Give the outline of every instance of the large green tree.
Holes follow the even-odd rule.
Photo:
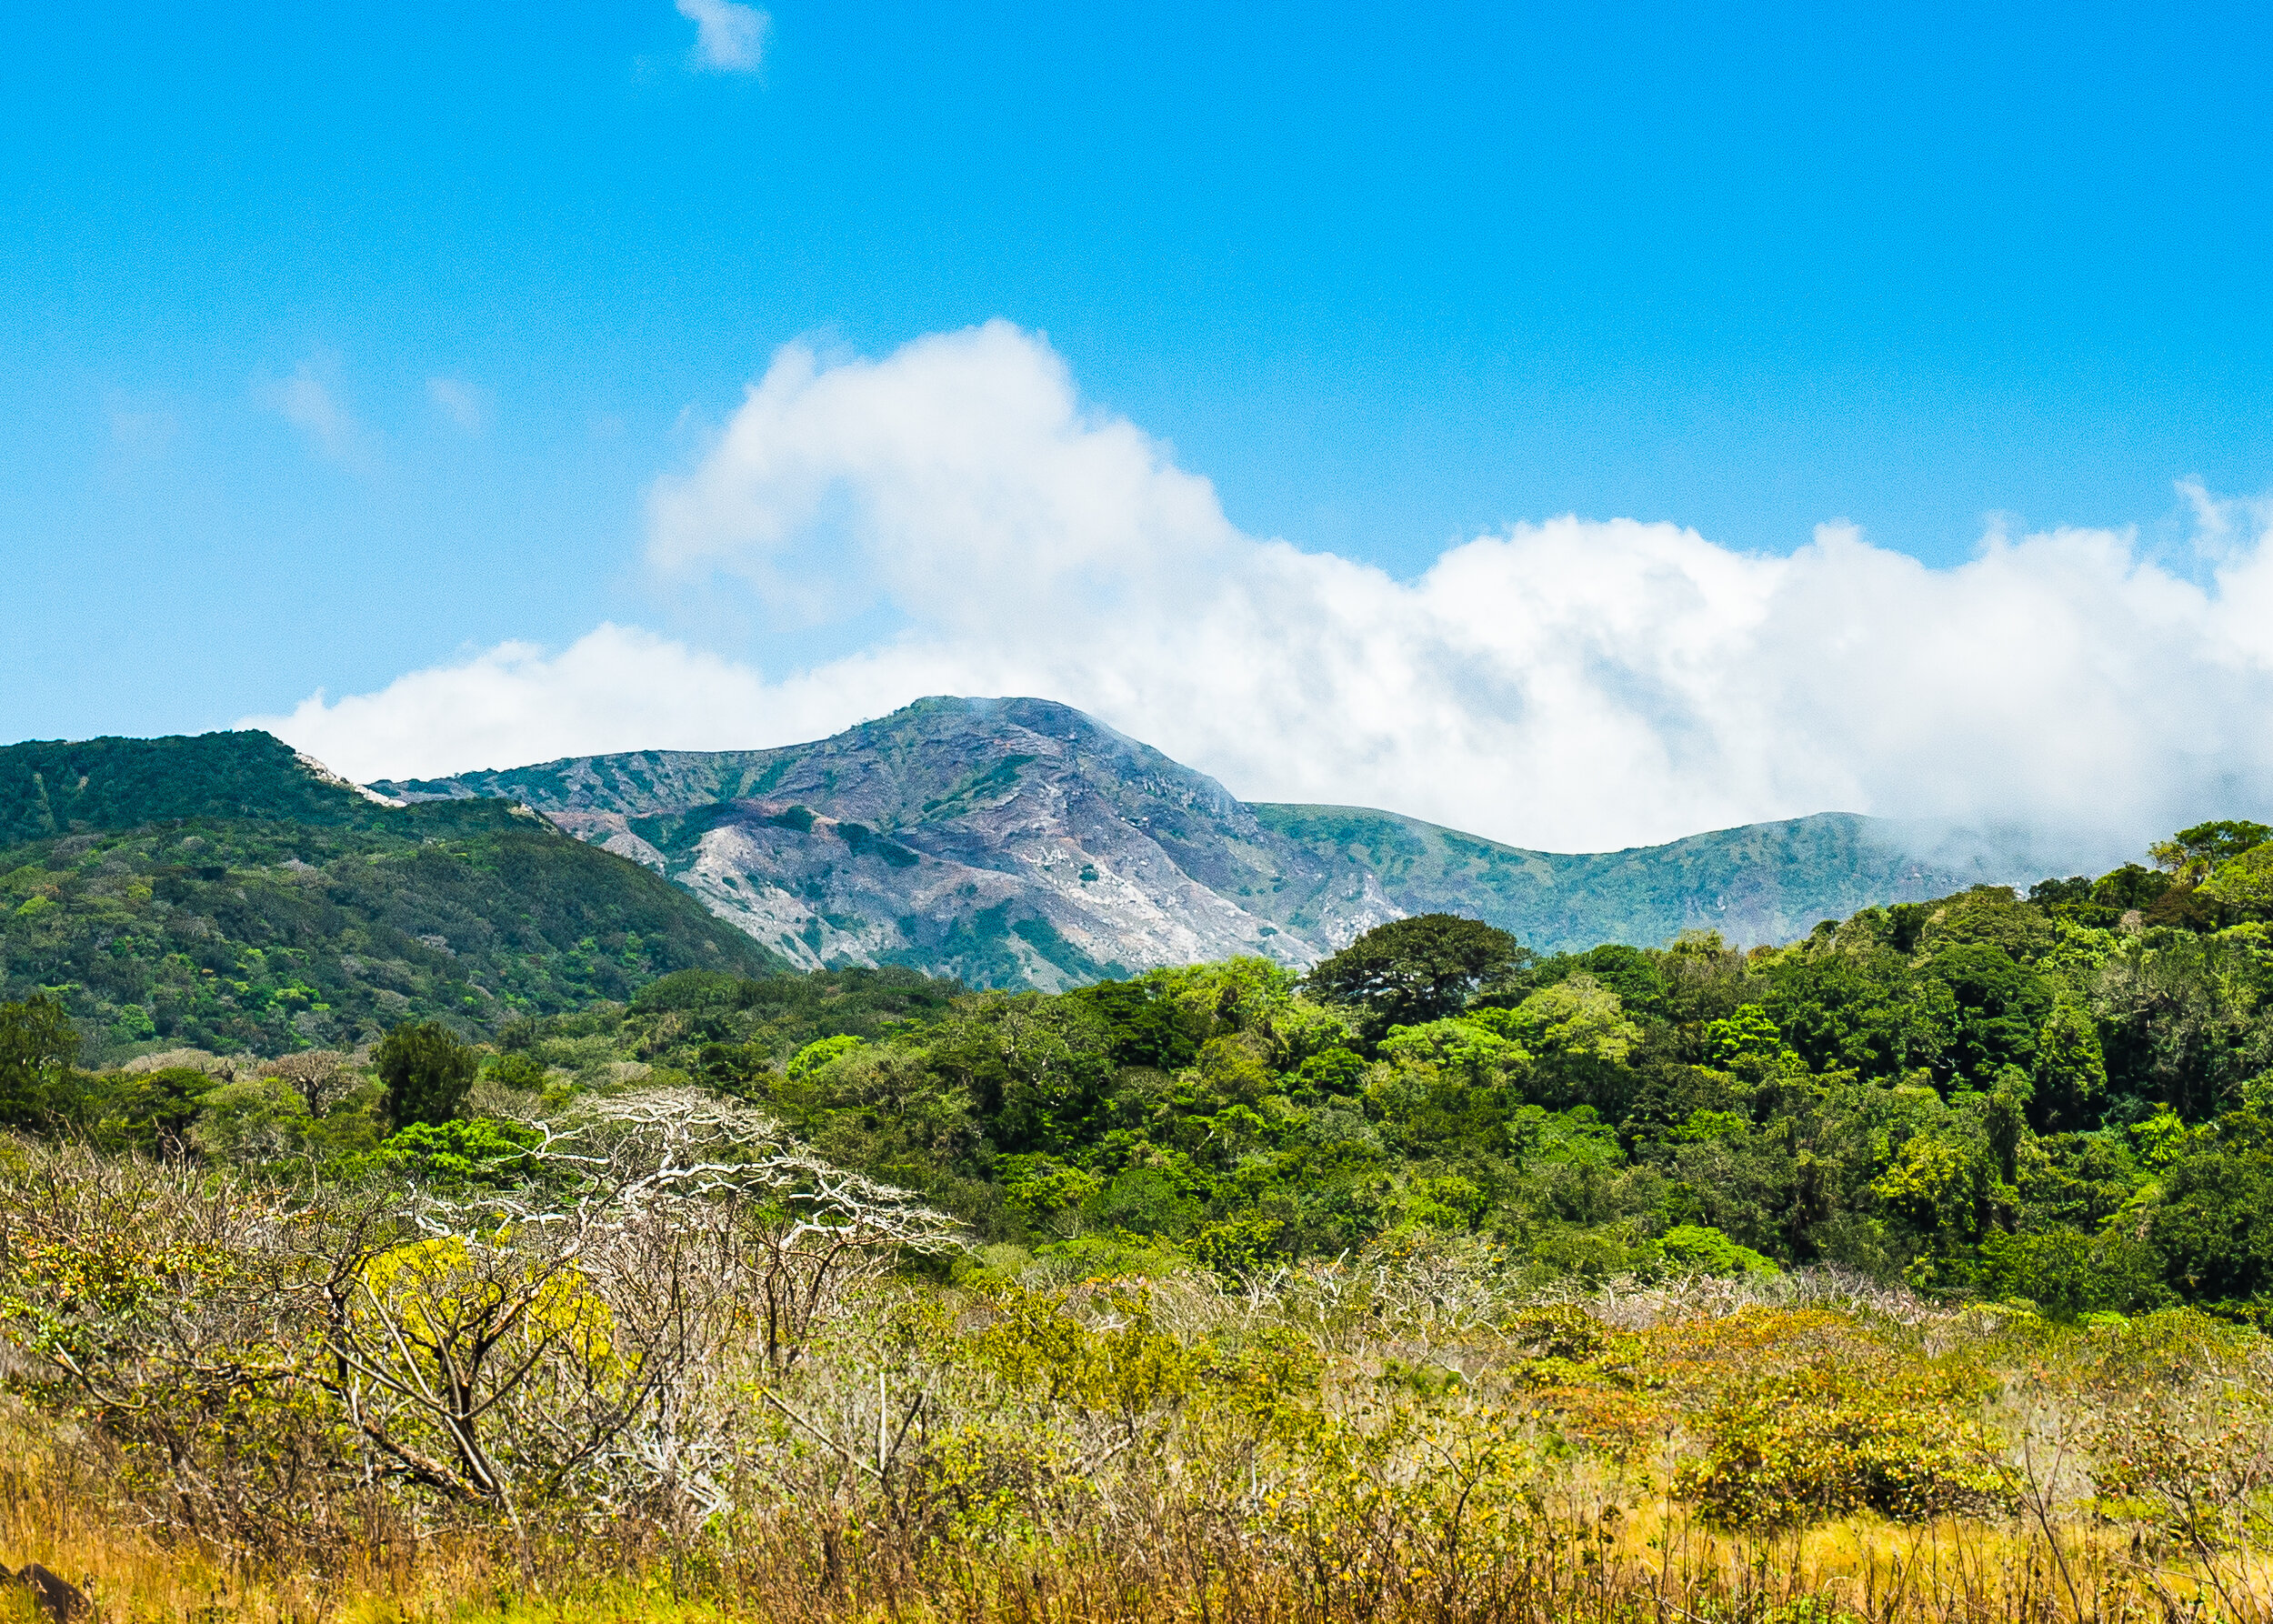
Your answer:
[[[478,1060],[475,1051],[438,1021],[398,1026],[379,1047],[374,1058],[386,1089],[386,1111],[398,1129],[414,1123],[441,1124],[456,1118],[461,1110],[476,1075]]]
[[[78,1055],[81,1039],[59,1004],[41,994],[21,1002],[0,1004],[0,1124],[21,1128],[43,1124],[53,1115],[57,1091],[68,1078],[70,1066]]]
[[[1438,912],[1397,920],[1367,931],[1340,951],[1321,961],[1309,974],[1306,985],[1313,997],[1361,1009],[1360,1026],[1367,1037],[1377,1038],[1394,1026],[1420,1024],[1459,1013],[1474,991],[1520,966],[1529,956],[1511,934],[1477,920]]]
[[[2223,819],[2202,823],[2177,832],[2169,840],[2156,843],[2149,851],[2158,867],[2176,876],[2181,884],[2197,885],[2219,866],[2273,838],[2273,827],[2254,820]]]

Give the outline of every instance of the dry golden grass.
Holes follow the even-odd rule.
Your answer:
[[[44,1563],[85,1588],[100,1620],[258,1620],[267,1624],[630,1624],[634,1620],[761,1619],[835,1624],[1307,1624],[1334,1619],[1540,1624],[1581,1620],[1774,1624],[2050,1624],[2057,1620],[2273,1620],[2273,1566],[2257,1555],[2232,1555],[2211,1572],[2198,1562],[2157,1557],[2114,1528],[2062,1529],[2058,1552],[2022,1524],[1956,1521],[1906,1527],[1861,1517],[1780,1536],[1746,1538],[1714,1531],[1668,1499],[1615,1499],[1616,1483],[1575,1470],[1539,1512],[1537,1540],[1453,1590],[1418,1567],[1371,1593],[1324,1599],[1281,1550],[1165,1547],[1139,1552],[1078,1541],[1021,1552],[910,1551],[877,1529],[816,1527],[789,1519],[748,1524],[702,1553],[664,1551],[632,1529],[538,1545],[525,1564],[504,1542],[466,1530],[438,1532],[388,1550],[305,1551],[285,1562],[228,1554],[132,1525],[40,1435],[40,1418],[15,1408],[0,1434],[0,1558]],[[0,1591],[0,1618],[33,1620],[28,1595]]]
[[[369,1391],[336,1380],[337,1327],[307,1307],[296,1219],[245,1219],[236,1193],[58,1158],[48,1230],[18,1241],[0,1424],[0,1559],[40,1562],[87,1590],[100,1624],[247,1619],[295,1624],[749,1619],[796,1624],[1560,1624],[1564,1620],[1795,1624],[2273,1619],[2273,1343],[2183,1311],[2075,1329],[2011,1309],[1951,1312],[1828,1279],[1699,1284],[1545,1302],[1461,1256],[1417,1250],[1296,1270],[1232,1288],[1207,1276],[955,1289],[866,1273],[814,1290],[788,1349],[754,1335],[745,1274],[657,1273],[630,1250],[614,1271],[610,1338],[562,1334],[533,1297],[518,1347],[546,1379],[452,1411],[508,1469],[483,1492],[429,1463],[454,1436],[429,1416],[370,1447]],[[648,1277],[685,1281],[718,1324],[671,1367],[619,1353],[641,1322]],[[466,1293],[464,1281],[410,1304],[403,1321],[420,1336]],[[551,1406],[616,1429],[579,1454]],[[402,1352],[396,1390],[442,1368]],[[203,1252],[165,1213],[211,1219]],[[263,1361],[239,1362],[248,1330],[265,1338]],[[511,1258],[488,1280],[527,1278]]]

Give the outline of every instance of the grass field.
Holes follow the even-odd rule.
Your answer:
[[[15,1401],[5,1416],[0,1557],[40,1560],[85,1586],[103,1618],[124,1619],[2243,1619],[2273,1616],[2273,1576],[2262,1555],[2268,1366],[2262,1338],[2180,1311],[2065,1330],[2009,1309],[1958,1312],[1821,1276],[1757,1286],[1714,1280],[1548,1301],[1501,1298],[1470,1258],[1410,1256],[1308,1269],[1234,1289],[1194,1278],[1064,1288],[1036,1280],[960,1291],[874,1278],[837,1301],[789,1366],[740,1368],[710,1397],[708,1509],[645,1494],[524,1504],[516,1519],[371,1482],[329,1482],[327,1503],[249,1507],[232,1528],[185,1528],[175,1471],[78,1407]]]

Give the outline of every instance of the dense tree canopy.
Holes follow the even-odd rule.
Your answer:
[[[21,1128],[41,1125],[50,1110],[53,1090],[80,1050],[80,1038],[59,1004],[41,995],[22,1002],[0,1004],[0,1125]]]
[[[507,1022],[477,1047],[437,1023],[404,1023],[375,1049],[265,1060],[183,1051],[118,1071],[77,1071],[72,1025],[41,1001],[0,1008],[0,1101],[15,1125],[225,1161],[477,1179],[485,1159],[516,1156],[514,1122],[569,1098],[656,1081],[690,1083],[768,1109],[827,1158],[922,1191],[1004,1252],[1103,1273],[1176,1258],[1234,1271],[1402,1233],[1476,1239],[1538,1278],[1833,1264],[1932,1290],[2028,1298],[2059,1315],[2187,1302],[2256,1318],[2273,1293],[2273,843],[2232,821],[2184,831],[2147,867],[1858,912],[1787,947],[1734,950],[1711,935],[1537,958],[1490,927],[1445,915],[1396,921],[1364,934],[1303,979],[1258,958],[1162,970],[1056,994],[973,992],[906,970],[856,968],[776,977],[689,969],[650,981],[631,999]]]
[[[396,1028],[377,1048],[375,1058],[376,1071],[386,1089],[385,1105],[387,1117],[398,1127],[447,1122],[461,1112],[478,1069],[478,1057],[448,1028],[437,1023],[422,1023]]]

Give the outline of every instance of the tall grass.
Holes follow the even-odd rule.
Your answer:
[[[748,1383],[729,1504],[691,1522],[633,1509],[558,1506],[519,1541],[496,1519],[401,1497],[327,1520],[324,1541],[220,1540],[170,1526],[144,1474],[84,1418],[17,1399],[0,1417],[0,1557],[44,1562],[85,1586],[103,1618],[399,1620],[690,1619],[1103,1621],[1569,1620],[2005,1620],[2273,1618],[2273,1574],[2258,1542],[2257,1340],[2183,1315],[2070,1332],[2015,1314],[1952,1315],[1823,1277],[1756,1289],[1713,1282],[1545,1303],[1502,1297],[1456,1259],[1436,1257],[1307,1271],[1229,1290],[1204,1279],[964,1295],[884,1283],[841,1303],[791,1378]],[[1725,1528],[1673,1489],[1727,1431],[1731,1395],[1832,1362],[1867,1366],[1894,1403],[1918,1372],[1941,1372],[1978,1397],[1978,1449],[2007,1490],[1974,1513],[1908,1519],[1864,1506]],[[1825,1495],[1823,1466],[1761,1449],[1751,1460],[1796,1496]],[[2158,1446],[2146,1410],[2178,1429]]]
[[[2063,1328],[2016,1307],[1953,1309],[1832,1274],[1527,1294],[1487,1255],[1417,1243],[1234,1282],[1201,1275],[1099,1282],[968,1276],[960,1288],[845,1264],[841,1224],[788,1246],[779,1205],[661,1207],[579,1248],[520,1220],[468,1232],[478,1247],[399,1238],[365,1208],[278,1204],[201,1177],[26,1149],[0,1203],[0,1324],[10,1348],[0,1421],[0,1559],[41,1562],[84,1586],[102,1619],[330,1620],[702,1619],[1360,1624],[1410,1620],[1957,1620],[2272,1619],[2273,1364],[2264,1338],[2185,1312]],[[377,1409],[386,1383],[438,1378],[440,1352],[493,1334],[513,1364],[444,1402]],[[473,1427],[490,1490],[450,1469],[448,1428]]]

